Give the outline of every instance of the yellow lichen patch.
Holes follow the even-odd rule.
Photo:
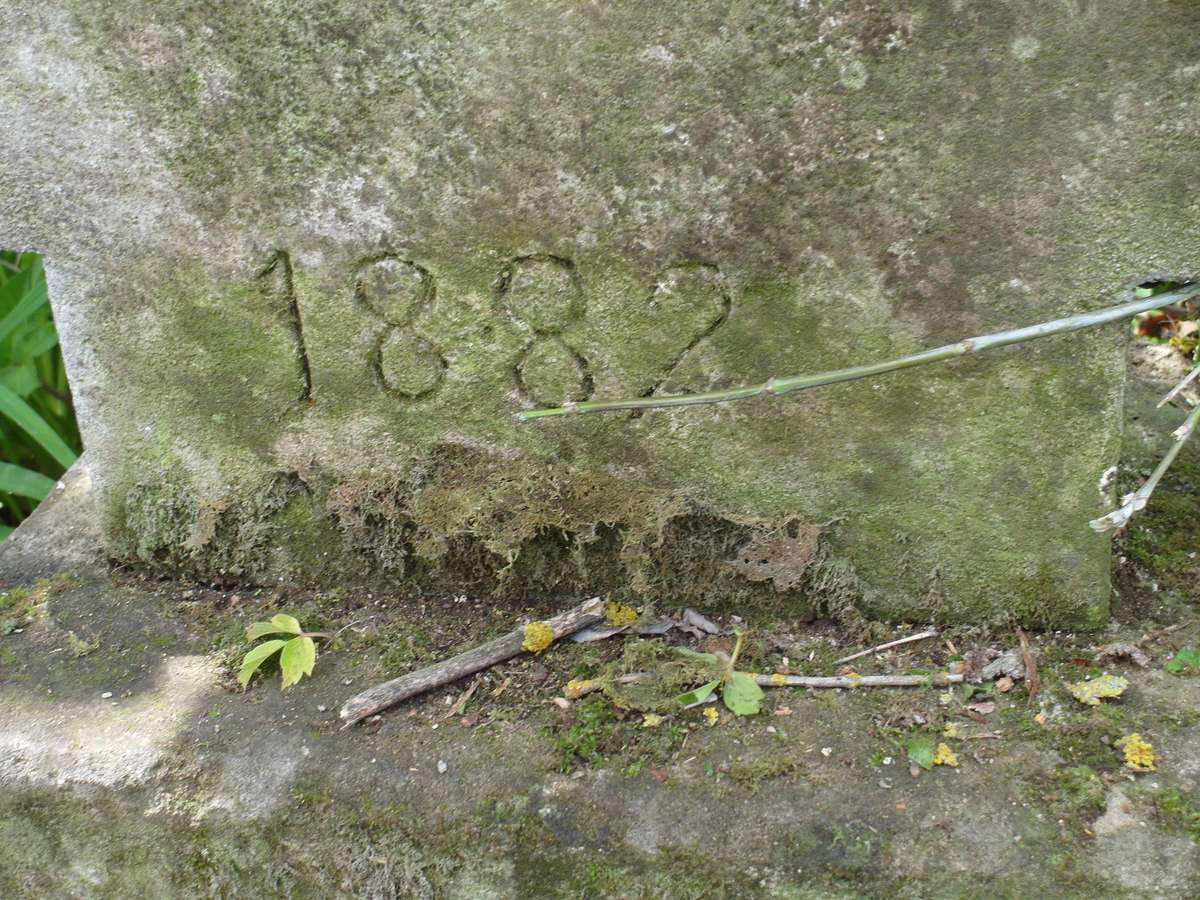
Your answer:
[[[638,612],[633,607],[616,602],[612,601],[605,603],[604,608],[605,620],[614,627],[622,627],[630,624],[638,618]]]
[[[1084,704],[1098,706],[1102,698],[1120,697],[1128,686],[1128,680],[1120,676],[1104,675],[1090,680],[1069,684],[1068,688],[1074,697]]]
[[[717,723],[719,716],[718,710],[716,708],[709,706],[703,710],[703,714],[706,720],[707,724],[711,726]]]
[[[944,727],[942,733],[944,737],[951,739],[962,738],[962,729],[957,723],[947,723]]]
[[[932,761],[932,765],[945,765],[953,767],[957,767],[959,763],[956,755],[948,745],[944,743],[939,743]]]
[[[775,686],[786,686],[786,676],[776,673],[771,675],[771,684]]]
[[[599,679],[571,679],[564,688],[564,696],[568,699],[574,700],[580,698],[586,694],[598,689],[602,686]]]
[[[550,626],[544,622],[531,622],[524,627],[524,636],[522,644],[522,649],[529,652],[538,653],[550,646],[554,639],[554,635]]]
[[[648,713],[644,715],[642,725],[647,728],[653,728],[665,721],[665,717],[664,716],[652,713]]]
[[[1156,771],[1156,766],[1154,752],[1151,744],[1143,739],[1138,733],[1133,733],[1119,740],[1118,744],[1124,751],[1125,765],[1131,770],[1137,772],[1149,772]]]

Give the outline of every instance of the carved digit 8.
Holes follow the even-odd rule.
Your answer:
[[[413,324],[419,313],[431,307],[437,297],[433,276],[424,268],[410,261],[386,258],[366,264],[360,271],[356,284],[356,294],[361,303],[388,326],[380,334],[373,352],[372,365],[382,389],[399,398],[410,401],[426,397],[435,392],[443,380],[447,362],[440,349]]]
[[[539,405],[555,405],[563,402],[585,400],[592,395],[593,382],[587,360],[568,343],[563,333],[569,324],[584,314],[584,299],[573,264],[568,260],[546,255],[516,258],[502,272],[496,284],[499,300],[510,315],[532,332],[517,358],[514,371],[518,389],[523,397]]]

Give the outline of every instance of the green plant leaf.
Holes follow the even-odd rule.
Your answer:
[[[10,309],[0,320],[0,341],[4,340],[19,326],[25,322],[36,312],[47,303],[46,283],[41,271],[41,263],[39,258],[35,258],[34,262],[20,274],[4,284],[0,289],[0,308]]]
[[[0,463],[0,492],[15,494],[37,500],[43,499],[55,485],[55,481],[39,473],[14,464],[6,463]]]
[[[315,663],[316,655],[315,644],[310,637],[302,635],[286,642],[281,655],[280,661],[282,673],[282,689],[296,683],[305,675],[311,675]]]
[[[917,735],[909,739],[907,746],[907,758],[925,770],[931,769],[935,755],[935,748],[932,739],[926,735]]]
[[[52,321],[42,322],[31,322],[20,336],[19,343],[14,347],[12,358],[13,363],[28,363],[54,348],[58,343],[57,331]]]
[[[5,366],[0,369],[0,383],[6,386],[23,399],[27,397],[36,390],[42,386],[35,367],[31,364]]]
[[[63,467],[69,467],[76,459],[75,454],[51,426],[31,407],[8,387],[0,384],[0,415],[4,415],[24,431]]]
[[[1183,647],[1163,666],[1165,670],[1173,674],[1181,674],[1188,670],[1194,673],[1200,673],[1200,649],[1193,647]]]
[[[4,525],[0,525],[0,541],[2,541],[8,537],[16,529],[12,526]]]
[[[764,695],[761,687],[757,684],[753,675],[745,672],[733,672],[722,688],[722,699],[727,708],[738,715],[753,715],[759,712],[762,699]]]
[[[674,701],[685,707],[704,702],[713,692],[718,686],[720,682],[715,679],[693,690],[676,697]]]
[[[275,653],[283,648],[287,642],[277,639],[260,644],[249,651],[244,658],[238,677],[239,682],[245,687],[253,675],[261,665]]]
[[[982,685],[977,685],[965,682],[962,684],[963,690],[963,698],[964,702],[972,699],[977,693],[987,697],[993,696],[995,687],[994,682],[988,682]]]
[[[246,632],[246,636],[247,640],[253,642],[265,636],[275,634],[292,634],[296,633],[288,628],[281,628],[273,622],[261,621],[254,623],[247,627]]]
[[[304,633],[298,620],[290,615],[280,613],[272,617],[271,623],[277,628],[278,632],[298,635]]]

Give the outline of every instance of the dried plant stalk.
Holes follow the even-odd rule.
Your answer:
[[[1192,284],[1167,292],[1106,309],[1076,315],[1029,326],[966,339],[952,344],[893,360],[810,375],[797,375],[780,378],[774,377],[761,384],[695,394],[631,398],[627,399],[582,401],[560,407],[521,411],[516,417],[522,421],[575,414],[713,404],[766,395],[778,396],[815,387],[865,378],[1048,336],[1081,330],[1125,319],[1142,312],[1187,299],[1200,293],[1200,284]]]

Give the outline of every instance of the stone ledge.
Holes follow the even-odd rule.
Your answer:
[[[1016,728],[993,763],[934,770],[920,777],[866,763],[882,702],[937,705],[936,694],[792,694],[793,716],[744,720],[688,733],[685,752],[668,753],[639,775],[608,765],[562,775],[543,711],[554,688],[532,689],[513,668],[523,699],[476,728],[447,717],[443,693],[388,713],[379,732],[339,731],[335,710],[348,693],[378,670],[346,651],[320,658],[313,678],[283,694],[270,682],[243,694],[226,690],[207,635],[182,616],[177,597],[187,586],[131,580],[90,560],[86,469],[81,468],[0,553],[0,578],[9,582],[67,573],[46,590],[44,612],[27,629],[0,639],[0,890],[13,897],[134,895],[209,896],[762,896],[767,897],[962,896],[986,878],[996,895],[1125,896],[1134,889],[1159,897],[1185,897],[1200,874],[1200,847],[1159,828],[1144,800],[1134,802],[1133,827],[1086,840],[1027,788],[1064,767],[1063,758]],[[1196,685],[1145,674],[1136,689],[1149,702],[1197,703]],[[1182,775],[1198,770],[1186,728],[1174,729],[1171,768]],[[98,649],[76,658],[62,647],[68,631],[99,641]],[[721,777],[720,772],[758,773],[748,778]]]

